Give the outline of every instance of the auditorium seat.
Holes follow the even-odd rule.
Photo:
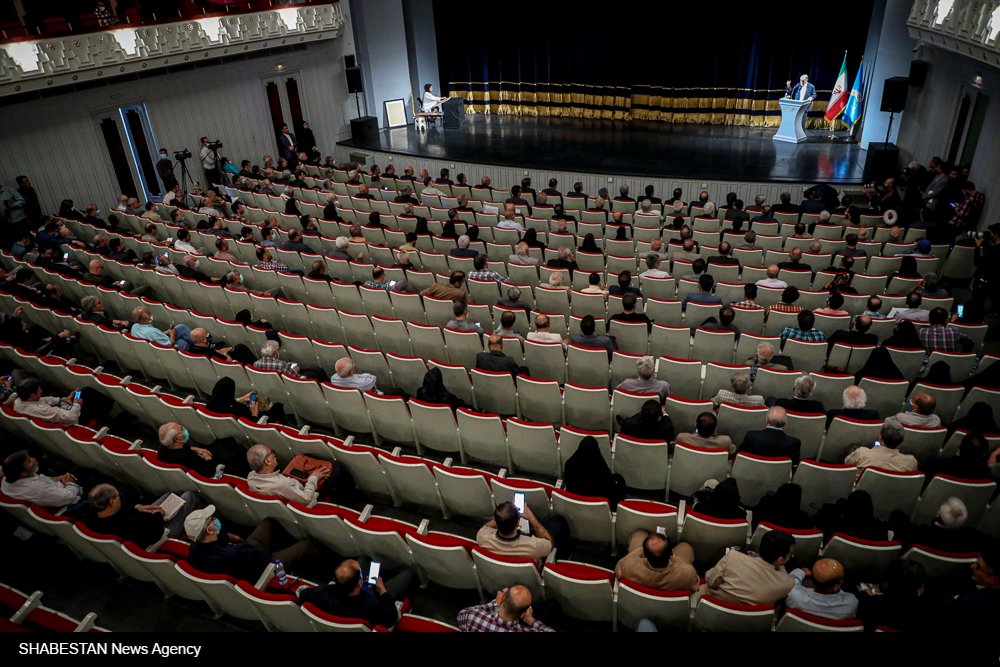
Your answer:
[[[701,514],[692,510],[686,513],[681,531],[680,539],[691,545],[695,552],[696,561],[713,564],[722,558],[729,547],[738,547],[742,550],[746,547],[749,525],[746,519],[720,519]]]
[[[613,515],[608,500],[604,498],[586,497],[556,488],[551,497],[553,513],[566,519],[574,540],[610,545],[614,554],[616,550]]]
[[[613,457],[613,472],[622,475],[629,487],[647,490],[663,490],[667,488],[669,467],[668,446],[665,441],[647,440],[618,434],[615,437],[612,449]]]
[[[614,613],[614,596],[613,589],[615,578],[613,571],[584,563],[564,560],[553,563],[546,563],[543,570],[543,580],[547,599],[554,599],[560,603],[564,614],[572,618],[587,621],[612,622]]]
[[[307,602],[302,605],[302,612],[308,619],[312,630],[316,632],[372,632],[373,628],[371,624],[362,619],[343,618],[334,616],[319,609],[311,603]]]
[[[567,382],[590,387],[608,387],[608,363],[605,349],[570,344],[567,349]]]
[[[974,386],[964,398],[955,416],[955,420],[960,419],[966,415],[971,407],[978,402],[985,402],[993,409],[994,413],[1000,412],[1000,390],[992,389],[978,386]]]
[[[988,504],[996,489],[996,482],[989,480],[978,480],[962,479],[947,475],[939,474],[932,477],[922,492],[912,512],[912,521],[917,525],[929,524],[935,519],[942,504],[950,498],[958,498],[963,501],[968,513],[967,526],[977,526],[986,514]]]
[[[493,478],[491,474],[470,468],[442,466],[436,465],[433,469],[446,517],[453,513],[478,519],[484,519],[492,516],[496,506],[490,482]]]
[[[323,545],[335,553],[340,554],[355,553],[357,548],[352,533],[347,526],[346,519],[358,519],[358,513],[352,509],[329,503],[318,503],[315,507],[309,508],[297,502],[289,502],[288,506],[289,512],[293,515],[305,534],[320,541]],[[229,517],[223,508],[218,508],[223,515]]]
[[[864,623],[859,620],[833,620],[814,615],[795,608],[788,608],[775,627],[775,632],[821,632],[844,633],[864,633]]]
[[[438,489],[437,482],[428,461],[417,457],[397,456],[380,453],[378,458],[396,505],[400,506],[406,503],[412,503],[422,507],[433,508],[445,513]]]
[[[888,520],[889,516],[893,510],[900,510],[908,516],[912,514],[924,483],[924,474],[916,471],[908,472],[892,471],[875,468],[866,468],[857,483],[856,489],[866,491],[871,495],[874,507],[875,517],[882,520]]]
[[[629,537],[637,530],[644,530],[651,534],[658,532],[662,529],[664,534],[673,542],[677,541],[678,526],[677,521],[678,515],[677,508],[671,505],[656,502],[640,500],[624,500],[618,503],[615,522],[616,542],[618,546],[628,546]]]
[[[537,562],[530,558],[512,557],[494,553],[477,546],[472,549],[472,556],[483,592],[494,597],[496,592],[507,588],[519,585],[528,589],[532,595],[532,600],[544,600],[542,577]]]
[[[612,424],[614,428],[614,433],[620,431],[619,417],[623,420],[639,413],[643,405],[646,401],[653,400],[659,401],[659,395],[654,393],[639,393],[627,391],[619,389],[615,389],[612,394],[611,402],[612,418]]]
[[[820,459],[825,462],[834,463],[842,463],[853,444],[860,444],[871,447],[879,438],[883,422],[879,420],[861,420],[838,416],[831,421],[820,454]]]
[[[699,601],[692,618],[692,632],[769,632],[774,624],[775,616],[775,609],[769,605],[744,605],[726,602],[705,594]]]
[[[737,454],[734,460],[730,476],[736,480],[739,486],[741,505],[753,507],[770,491],[775,491],[783,484],[787,483],[791,479],[792,463],[791,458],[783,457],[766,457],[741,452]]]
[[[438,585],[448,588],[477,590],[482,601],[483,595],[471,554],[476,545],[475,541],[450,534],[437,532],[431,532],[424,535],[417,533],[406,533],[406,540],[423,581],[430,581]]]
[[[611,409],[610,396],[605,386],[591,387],[577,385],[568,381],[563,388],[564,416],[565,423],[583,429],[608,432],[612,430],[610,422]]]
[[[510,463],[507,450],[505,426],[499,415],[480,413],[460,407],[456,414],[462,446],[463,462],[467,463],[470,458],[504,467],[509,467]]]
[[[527,422],[513,417],[506,420],[507,436],[507,450],[511,468],[515,471],[524,470],[558,477],[560,470],[557,435],[552,424]]]
[[[545,423],[560,426],[564,422],[562,392],[557,381],[553,380],[538,379],[525,375],[518,375],[517,380],[516,410],[525,420]]]
[[[866,394],[868,399],[866,407],[878,411],[880,418],[884,419],[896,414],[901,410],[908,390],[908,382],[904,380],[886,380],[867,377],[863,377],[859,386]]]
[[[864,581],[866,576],[876,577],[898,558],[901,552],[901,544],[896,541],[874,541],[857,538],[840,533],[834,533],[832,537],[827,541],[819,556],[834,559],[842,564],[846,572],[851,572],[852,576]]]
[[[685,356],[680,358],[669,356],[659,356],[657,363],[657,379],[666,380],[670,386],[670,393],[672,397],[696,400],[701,397],[702,374],[702,364],[700,360],[694,359],[689,359]]]
[[[767,421],[768,407],[746,407],[728,403],[722,403],[719,408],[718,417],[718,434],[723,435],[728,435],[736,446],[740,446],[744,442],[746,434],[750,431],[762,430],[767,427]]]

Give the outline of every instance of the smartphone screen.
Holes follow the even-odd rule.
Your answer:
[[[513,501],[519,512],[523,514],[525,506],[525,497],[523,493],[515,493],[514,496]]]
[[[82,395],[82,391],[81,390],[77,390],[75,393],[74,398],[76,399],[80,399]]]
[[[964,305],[958,305],[957,308],[957,314],[959,318],[965,317],[964,316]]]
[[[397,281],[390,281],[389,284],[390,287],[394,287]]]
[[[68,261],[70,257],[70,253],[69,252],[65,252],[67,253],[64,253],[64,261]]]
[[[370,585],[375,585],[379,577],[380,567],[380,563],[375,561],[374,560],[371,564],[370,570],[367,582]]]
[[[880,441],[876,440],[874,443],[874,447],[878,447],[882,445],[881,444]]]
[[[257,396],[256,392],[252,392],[250,396],[250,401],[248,401],[252,404],[257,402]]]

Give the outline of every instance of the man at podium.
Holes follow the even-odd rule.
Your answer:
[[[799,101],[805,101],[812,102],[815,98],[816,91],[814,85],[808,82],[808,74],[801,74],[799,83],[792,87],[791,80],[786,81],[786,97]],[[807,114],[804,114],[802,121],[803,130],[806,130]]]

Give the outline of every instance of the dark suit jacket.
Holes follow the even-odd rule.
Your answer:
[[[420,205],[421,202],[409,195],[400,195],[394,198],[394,203],[411,203],[416,206],[416,205]]]
[[[800,213],[802,209],[798,206],[790,203],[788,204],[778,204],[773,207],[772,212],[783,213]]]
[[[800,208],[803,213],[819,213],[826,209],[825,204],[820,200],[803,200],[800,205]]]
[[[736,259],[731,257],[714,256],[707,259],[707,264],[726,265],[733,265],[740,266],[740,262]]]
[[[336,204],[331,203],[324,207],[323,218],[325,220],[339,221],[343,223],[343,219],[339,215],[336,208]]]
[[[790,457],[794,466],[799,462],[801,443],[800,439],[785,434],[781,429],[773,428],[766,428],[758,431],[751,431],[747,433],[738,451],[740,452],[762,456],[777,457]]]
[[[505,202],[505,204],[511,204],[525,206],[527,209],[528,215],[531,215],[532,211],[532,207],[528,201],[520,197],[509,197]]]
[[[294,133],[288,133],[291,138],[292,144],[288,144],[288,138],[283,134],[279,134],[279,142],[282,152],[282,157],[289,159],[295,156],[295,152],[292,148],[296,141]]]
[[[778,398],[775,405],[784,408],[789,411],[800,413],[812,414],[823,413],[825,412],[822,402],[817,400],[792,398]]]
[[[476,368],[483,370],[497,372],[509,372],[515,377],[520,373],[527,375],[528,373],[526,368],[518,366],[516,362],[511,358],[499,351],[488,351],[476,354]]]
[[[476,250],[469,248],[467,249],[455,248],[450,250],[449,254],[454,257],[463,258],[475,258],[479,254]]]
[[[944,474],[963,479],[988,480],[992,478],[990,468],[985,462],[969,461],[955,455],[948,457],[934,457],[927,461],[921,469],[925,473],[928,483],[933,475]]]
[[[568,269],[572,278],[573,270],[579,269],[575,260],[572,261],[556,258],[548,261],[546,265],[547,267],[557,269]]]
[[[877,411],[869,409],[832,409],[827,412],[827,428],[835,417],[844,417],[852,419],[865,420],[878,420],[879,416]]]
[[[640,289],[632,286],[629,286],[624,289],[619,285],[612,285],[608,287],[610,295],[621,296],[630,293],[635,294],[638,298],[642,297]]]
[[[796,262],[789,261],[785,262],[782,262],[778,264],[779,269],[790,270],[813,270],[811,266],[807,264],[800,262]]]

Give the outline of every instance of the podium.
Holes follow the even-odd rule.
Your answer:
[[[445,129],[457,129],[461,128],[465,121],[465,107],[464,100],[459,97],[451,97],[444,101],[441,107],[443,114],[443,125]]]
[[[778,131],[771,139],[776,142],[799,143],[806,141],[807,137],[803,128],[803,120],[811,105],[812,101],[801,101],[789,98],[783,98],[778,101],[781,112],[781,121]]]

